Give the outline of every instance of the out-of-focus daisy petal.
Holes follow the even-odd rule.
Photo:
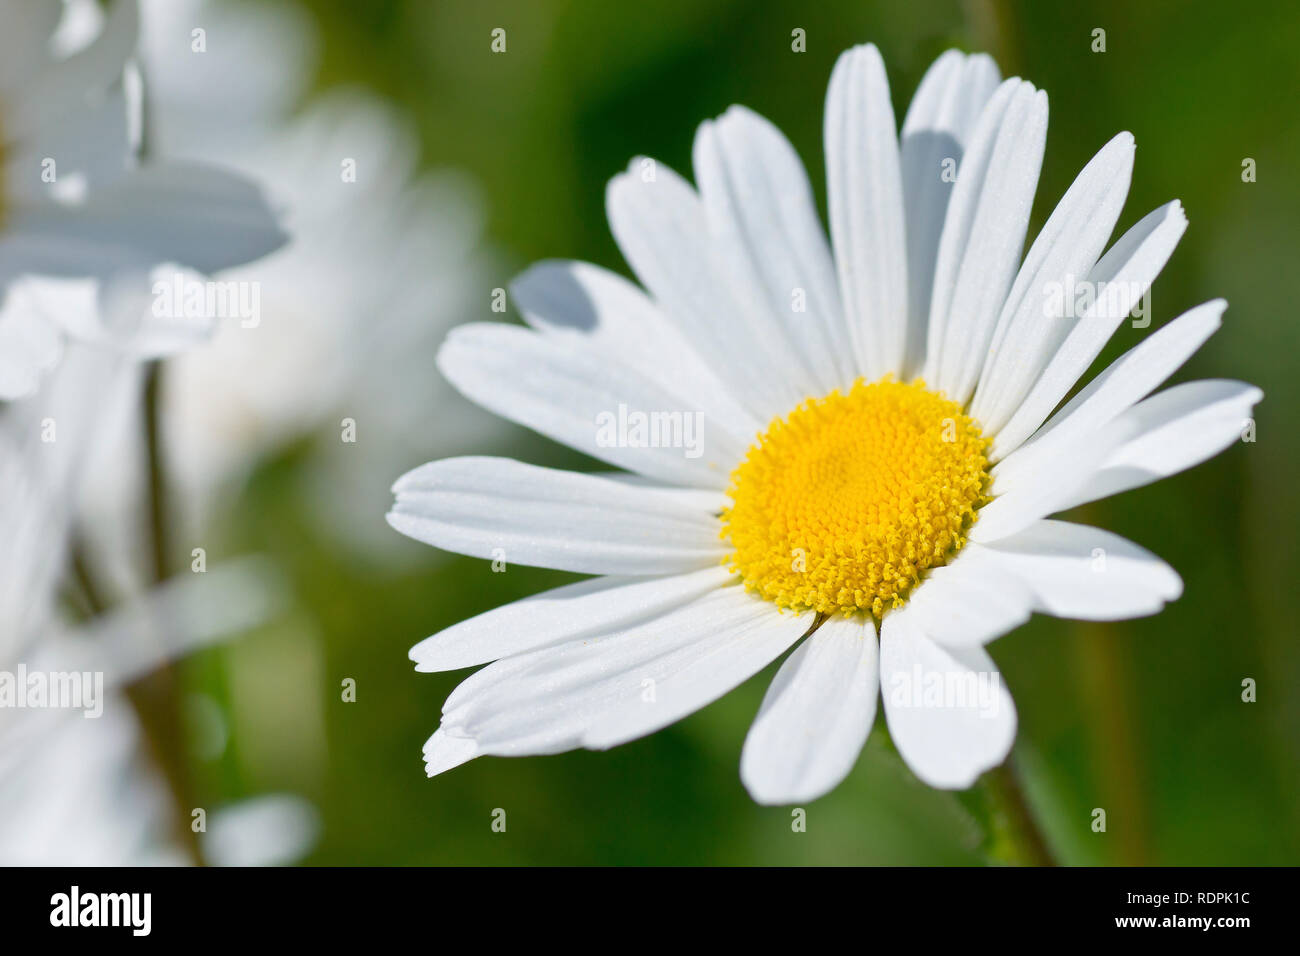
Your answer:
[[[31,394],[36,388],[42,373],[55,366],[63,352],[62,343],[55,327],[44,314],[34,311],[24,301],[21,289],[11,286],[4,294],[4,299],[0,306],[0,399],[9,400]]]
[[[238,867],[282,866],[296,863],[310,852],[319,835],[321,825],[318,811],[311,802],[293,793],[259,795],[216,809],[201,842],[204,859],[213,866]]]
[[[51,40],[63,14],[63,5],[55,2],[33,2],[8,5],[5,11],[4,54],[0,59],[0,91],[7,93],[18,90],[28,76],[35,74],[49,60]]]
[[[171,261],[205,272],[213,272],[267,255],[288,240],[261,188],[243,176],[199,164],[177,163],[140,167],[90,195],[84,203],[73,206],[50,204],[22,208],[12,227],[26,240],[44,242],[44,256],[27,266],[33,271],[86,275],[121,267],[124,261],[146,265]]]
[[[102,93],[121,79],[125,65],[135,46],[139,23],[137,0],[114,0],[105,17],[99,34],[94,40],[69,56],[59,58],[25,59],[25,72],[4,70],[0,82],[6,107],[4,134],[7,139],[19,140],[36,135],[44,124],[62,121],[64,112],[83,104],[88,94]],[[9,13],[6,9],[6,35],[3,43],[4,59],[8,58],[10,49],[26,41],[9,33]],[[49,50],[49,37],[37,49]],[[37,26],[33,21],[22,21],[29,26]],[[31,95],[32,90],[40,90],[40,95]]]

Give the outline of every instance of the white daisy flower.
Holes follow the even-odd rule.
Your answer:
[[[178,346],[175,322],[152,322],[149,310],[150,270],[161,263],[172,263],[206,273],[255,259],[280,246],[286,238],[259,187],[247,178],[200,163],[140,163],[143,86],[133,60],[138,28],[137,0],[113,0],[104,14],[93,0],[34,0],[3,4],[0,40],[0,398],[14,398],[35,391],[41,374],[59,362],[66,333],[82,339],[112,339],[143,355],[168,354]],[[137,328],[105,328],[99,321],[120,310],[96,307],[105,294],[121,295],[124,284],[138,297]]]
[[[632,474],[578,474],[488,457],[434,461],[400,478],[389,522],[401,532],[449,551],[599,576],[494,610],[442,631],[411,650],[420,672],[489,664],[455,689],[424,752],[430,776],[480,755],[519,755],[606,748],[652,733],[713,701],[788,651],[744,743],[740,776],[760,803],[805,802],[829,791],[849,773],[874,721],[879,686],[889,731],[908,767],[932,787],[965,788],[1007,756],[1016,732],[1016,710],[984,645],[1038,613],[1100,621],[1152,614],[1181,593],[1180,577],[1155,555],[1111,533],[1047,516],[1184,470],[1232,444],[1262,393],[1231,381],[1193,381],[1147,397],[1217,329],[1225,302],[1207,302],[1159,329],[1056,410],[1156,278],[1186,226],[1177,201],[1152,212],[1104,252],[1130,184],[1134,138],[1120,133],[1087,164],[1021,260],[1046,135],[1047,96],[1019,78],[1002,81],[988,56],[945,52],[927,72],[897,135],[882,60],[872,45],[846,51],[832,73],[824,115],[831,242],[827,244],[800,159],[776,127],[742,107],[700,127],[694,144],[695,187],[651,160],[638,159],[607,188],[608,217],[617,243],[645,290],[587,263],[541,263],[512,287],[528,328],[482,323],[455,330],[440,353],[440,368],[465,395],[501,415]]]

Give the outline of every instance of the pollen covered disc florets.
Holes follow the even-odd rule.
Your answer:
[[[887,609],[901,607],[926,570],[946,564],[963,545],[989,485],[986,454],[990,441],[958,404],[916,382],[907,385],[887,379],[807,401],[785,417],[775,420],[731,476],[731,506],[722,513],[723,535],[733,547],[727,564],[741,575],[747,587],[781,607],[827,613],[864,611],[880,617]]]

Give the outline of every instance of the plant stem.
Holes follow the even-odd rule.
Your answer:
[[[162,460],[160,410],[161,362],[151,362],[146,375],[143,404],[143,423],[145,431],[147,455],[147,484],[149,515],[149,536],[153,566],[153,578],[156,583],[164,581],[169,575],[169,549],[166,530],[167,502]]]
[[[1056,862],[1045,836],[1035,817],[1013,763],[1013,758],[1009,757],[1001,766],[989,772],[985,778],[988,793],[996,819],[995,824],[1009,843],[1016,863],[1034,866],[1057,866]]]
[[[188,824],[195,804],[186,756],[181,715],[179,683],[173,666],[163,665],[153,673],[135,682],[127,691],[144,731],[150,749],[165,778],[172,795],[177,815],[177,833],[196,863],[201,863],[197,836]],[[160,436],[160,399],[161,363],[155,361],[148,367],[142,408],[147,454],[148,535],[151,545],[153,583],[160,584],[168,577],[170,547],[166,531],[167,502]]]

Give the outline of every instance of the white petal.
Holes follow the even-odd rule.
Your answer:
[[[609,471],[600,471],[587,473],[612,481],[624,484],[630,487],[670,491],[673,500],[688,510],[716,515],[720,513],[730,505],[731,500],[724,492],[714,489],[673,487],[668,489],[661,483],[643,476],[625,472]]]
[[[963,405],[969,400],[987,347],[1019,263],[1045,145],[1048,108],[1046,94],[1018,78],[1004,81],[985,108],[964,154],[947,213],[937,255],[924,370],[926,381]]]
[[[1040,519],[1074,505],[1078,492],[1091,481],[1094,474],[1137,428],[1132,424],[1114,424],[1111,428],[1093,433],[1070,449],[1070,453],[1046,456],[1030,481],[1017,482],[1013,488],[1005,489],[1000,475],[995,475],[991,491],[995,499],[978,511],[978,518],[969,535],[969,541],[986,543],[1014,534]]]
[[[440,774],[456,767],[480,755],[475,742],[470,738],[453,735],[441,727],[426,742],[423,749],[426,773],[430,777]]]
[[[50,60],[52,38],[64,12],[63,4],[49,3],[12,4],[5,12],[5,31],[3,45],[3,55],[0,59],[0,89],[9,95],[17,91],[27,83],[36,72],[44,67]]]
[[[84,195],[121,176],[136,160],[136,146],[130,139],[126,85],[120,85],[106,95],[69,103],[54,121],[44,122],[0,158],[6,202],[12,207],[46,203],[57,197]],[[57,160],[57,179],[46,183],[41,177],[29,174],[48,157]]]
[[[22,281],[13,283],[2,293],[4,299],[0,303],[0,399],[9,400],[30,394],[36,390],[41,374],[54,367],[62,354],[62,342],[52,318],[39,310],[26,294]]]
[[[475,666],[549,645],[608,633],[657,617],[716,588],[723,586],[732,575],[726,568],[716,567],[681,575],[648,578],[600,577],[556,588],[474,616],[425,639],[410,650],[410,657],[419,672],[439,672]]]
[[[879,685],[877,641],[874,626],[867,619],[831,617],[793,652],[775,676],[747,736],[741,758],[741,778],[752,797],[761,804],[788,804],[813,800],[829,792],[851,772],[874,722]]]
[[[302,797],[287,793],[268,793],[248,798],[218,808],[213,814],[206,832],[199,837],[202,856],[207,865],[223,867],[257,867],[288,866],[299,862],[308,855],[316,844],[320,831],[320,816],[314,804]]]
[[[1086,165],[1060,201],[1032,245],[1001,314],[987,356],[983,356],[983,369],[970,411],[989,435],[1005,425],[1074,324],[1065,300],[1065,290],[1085,280],[1101,254],[1123,206],[1130,183],[1135,146],[1131,133],[1119,133]]]
[[[1064,507],[1071,507],[1154,482],[1199,464],[1241,440],[1251,419],[1253,406],[1263,398],[1262,390],[1246,383],[1224,380],[1202,380],[1175,386],[1144,400],[1109,425],[1105,431],[1123,429],[1124,440],[1082,486],[1077,487]]]
[[[1032,609],[1032,600],[1028,590],[988,559],[984,549],[972,542],[964,547],[950,564],[933,570],[907,600],[909,616],[923,632],[936,642],[952,647],[981,646],[1018,627],[1029,619]]]
[[[1182,594],[1182,583],[1176,572],[1158,557],[1116,534],[1092,527],[1055,520],[1042,520],[1015,535],[987,546],[969,545],[967,550],[976,549],[982,558],[1028,589],[1033,610],[1060,617],[1090,620],[1117,620],[1153,614]]]
[[[744,411],[688,339],[636,285],[614,273],[584,262],[546,261],[534,265],[511,282],[510,290],[526,322],[532,327],[567,344],[620,363],[632,362],[673,394],[678,395],[723,425],[728,432],[747,442],[765,425]]]
[[[921,373],[938,246],[955,178],[946,174],[959,166],[965,147],[983,109],[999,84],[1000,74],[994,61],[985,54],[966,55],[951,49],[939,57],[926,72],[912,100],[903,123],[900,146],[902,178],[906,212],[907,270],[909,289],[908,335],[902,377],[906,381]]]
[[[261,258],[288,241],[260,187],[240,175],[197,164],[172,163],[143,166],[130,171],[107,186],[94,190],[82,205],[66,206],[49,203],[17,210],[5,241],[24,253],[26,269],[60,275],[86,275],[130,265],[150,265],[169,261],[209,273]]]
[[[1126,411],[1157,387],[1192,355],[1219,326],[1226,302],[1220,299],[1198,306],[1166,325],[1111,364],[1065,406],[1025,444],[994,467],[998,488],[1009,489],[1033,480],[1038,464],[1052,456],[1069,455],[1072,447]]]
[[[167,663],[265,624],[274,614],[283,609],[283,583],[275,567],[261,558],[243,558],[222,562],[202,574],[178,576],[92,620],[73,632],[45,631],[27,662],[34,669],[91,672],[101,675],[107,688],[119,687],[134,682]]]
[[[1089,273],[1088,282],[1096,288],[1104,290],[1085,311],[1009,421],[997,432],[991,451],[991,460],[997,461],[1010,454],[1041,424],[1086,371],[1114,332],[1142,298],[1170,256],[1186,228],[1187,222],[1179,203],[1174,201],[1146,216],[1120,238]]]
[[[814,617],[778,612],[776,608],[735,585],[711,591],[695,601],[648,622],[597,637],[586,637],[499,661],[472,675],[447,699],[442,726],[452,733],[473,738],[480,752],[499,755],[554,753],[577,748],[605,749],[654,732],[717,699],[771,662],[806,632]]]
[[[466,397],[497,414],[608,463],[667,483],[724,489],[736,464],[744,458],[746,444],[722,426],[639,371],[634,358],[622,363],[578,349],[561,340],[505,323],[472,323],[454,328],[439,351],[436,363],[447,379]]]
[[[745,301],[752,292],[737,288],[717,250],[702,203],[690,186],[669,168],[650,159],[635,158],[627,171],[610,180],[605,203],[611,230],[627,262],[667,316],[709,361],[732,395],[759,421],[767,422],[797,406],[807,396],[807,369],[791,368],[792,347],[761,311],[756,318],[752,302]]]
[[[136,0],[118,0],[110,6],[99,34],[91,43],[70,56],[59,58],[42,57],[40,69],[32,75],[13,76],[7,70],[0,74],[6,87],[16,80],[19,97],[7,96],[4,134],[8,142],[37,136],[43,124],[61,121],[66,110],[104,93],[109,86],[119,81],[136,43],[139,17]],[[17,36],[9,37],[11,11],[5,10],[5,59],[15,41],[22,42]],[[26,68],[34,66],[35,57],[28,58],[15,54],[21,59],[27,59]],[[29,95],[32,90],[40,90],[40,96]],[[48,50],[49,41],[39,45]],[[23,23],[24,29],[35,24]],[[59,5],[46,3],[51,8]]]
[[[902,184],[895,122],[884,65],[877,49],[870,44],[845,51],[838,59],[829,84],[824,122],[829,217],[841,293],[859,373],[869,381],[901,372],[906,335],[907,303],[907,272]]]
[[[591,574],[668,574],[691,571],[719,563],[725,553],[716,516],[690,508],[675,489],[640,487],[595,476],[534,466],[503,458],[465,457],[432,462],[405,474],[394,486],[396,501],[387,521],[400,532],[436,547],[480,558],[502,557],[506,562]]]
[[[771,122],[743,107],[734,106],[716,121],[700,125],[693,151],[695,174],[707,217],[721,257],[742,289],[752,290],[753,308],[766,311],[773,326],[784,330],[783,339],[795,350],[788,361],[801,363],[811,373],[805,384],[810,392],[819,394],[850,386],[856,376],[849,350],[849,335],[841,307],[834,266],[804,167],[790,143]]]
[[[884,708],[891,737],[904,761],[920,780],[935,788],[960,789],[970,787],[983,772],[1000,764],[1011,750],[1018,724],[1014,704],[992,659],[981,648],[945,648],[930,640],[905,609],[886,614],[882,628],[880,665]]]

